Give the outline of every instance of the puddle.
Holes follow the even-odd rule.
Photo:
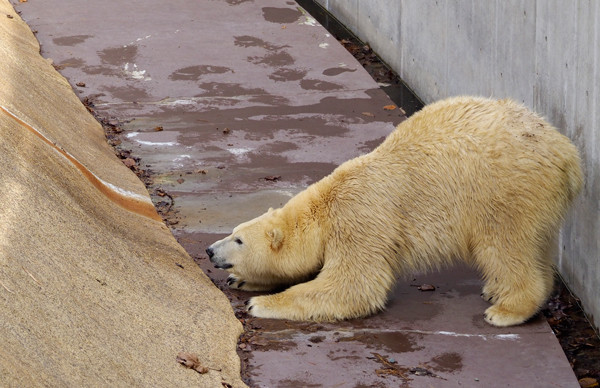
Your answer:
[[[288,24],[293,23],[299,19],[303,15],[299,10],[291,8],[262,7],[263,16],[265,20],[270,22],[284,24]]]
[[[289,66],[295,63],[294,58],[290,54],[285,51],[279,51],[267,54],[263,56],[255,57],[248,57],[247,60],[252,63],[258,65],[263,64],[272,67],[277,67]]]
[[[138,47],[134,45],[129,46],[115,47],[107,48],[103,50],[98,52],[98,56],[99,56],[103,63],[121,67],[128,63],[133,63],[138,54]]]
[[[345,67],[337,67],[335,68],[329,68],[323,71],[322,74],[328,76],[335,76],[341,74],[345,72],[355,72],[356,70],[357,69],[352,69]]]
[[[227,67],[220,66],[206,65],[198,65],[194,66],[190,66],[178,69],[172,73],[168,78],[172,80],[193,81],[198,81],[203,75],[212,74],[221,74],[229,72],[233,72],[233,70]]]
[[[91,35],[72,35],[74,36],[69,36],[54,38],[53,41],[56,45],[63,46],[74,46],[78,44],[80,44],[84,42],[88,39],[94,37]]]
[[[132,85],[128,85],[124,86],[106,86],[100,87],[100,90],[105,91],[109,93],[116,99],[126,102],[139,102],[151,100],[151,97],[145,89],[143,88]]]
[[[424,349],[424,347],[418,345],[418,342],[420,335],[398,332],[385,332],[358,332],[349,337],[343,337],[339,338],[339,342],[353,341],[357,341],[365,345],[368,349],[381,350],[396,353],[414,352]]]
[[[247,36],[238,36],[234,37],[234,45],[241,47],[247,48],[252,47],[259,47],[269,51],[276,51],[281,49],[291,47],[287,45],[283,45],[279,46],[265,41],[259,38],[251,36],[245,35]]]
[[[463,366],[462,360],[462,356],[458,353],[454,352],[449,352],[436,356],[429,361],[429,366],[434,370],[440,372],[448,372],[452,373],[461,370]]]
[[[285,68],[281,68],[272,73],[268,77],[275,81],[297,81],[303,79],[306,75],[308,71],[302,70]]]

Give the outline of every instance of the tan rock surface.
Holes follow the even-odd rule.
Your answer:
[[[226,298],[199,269],[159,219],[141,182],[117,159],[105,140],[102,128],[84,108],[69,85],[39,53],[39,46],[33,34],[6,0],[0,1],[0,225],[0,386],[196,386],[219,387],[223,381],[236,386],[244,386],[239,377],[239,360],[234,350],[241,328]],[[180,352],[196,353],[202,365],[216,369],[203,374],[179,365],[175,359]]]

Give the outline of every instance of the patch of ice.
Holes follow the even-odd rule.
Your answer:
[[[154,146],[174,146],[178,144],[175,142],[155,142],[139,140],[136,139],[136,142],[143,145]]]
[[[126,63],[123,70],[126,75],[134,79],[148,81],[152,78],[146,75],[146,70],[139,70],[137,65],[132,63],[131,68],[129,63]]]
[[[227,150],[234,155],[239,156],[241,156],[251,151],[253,149],[247,148],[228,148]]]

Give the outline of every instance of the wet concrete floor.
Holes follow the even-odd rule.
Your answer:
[[[139,168],[151,171],[152,181],[148,188],[156,204],[166,200],[165,192],[175,200],[168,218],[175,236],[219,287],[229,294],[237,315],[247,329],[237,349],[244,366],[242,375],[249,385],[263,387],[398,387],[504,386],[577,387],[577,380],[547,323],[540,316],[517,328],[499,329],[486,325],[482,315],[487,305],[479,296],[481,284],[476,273],[461,267],[438,274],[411,276],[398,284],[386,311],[369,318],[332,324],[301,323],[250,318],[243,310],[243,304],[253,293],[225,289],[226,273],[211,268],[203,250],[238,224],[284,203],[293,195],[332,171],[339,163],[373,149],[404,117],[401,109],[385,110],[392,102],[354,58],[319,23],[293,1],[269,0],[245,0],[163,1],[149,0],[86,2],[71,0],[49,0],[40,2],[13,3],[38,36],[44,54],[69,81],[82,100],[92,104],[97,116],[119,128],[118,146],[140,160]],[[434,285],[432,292],[418,289],[422,284]]]

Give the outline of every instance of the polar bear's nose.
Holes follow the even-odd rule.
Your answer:
[[[206,249],[206,252],[209,257],[210,260],[214,255],[214,252],[212,248],[210,247]]]

